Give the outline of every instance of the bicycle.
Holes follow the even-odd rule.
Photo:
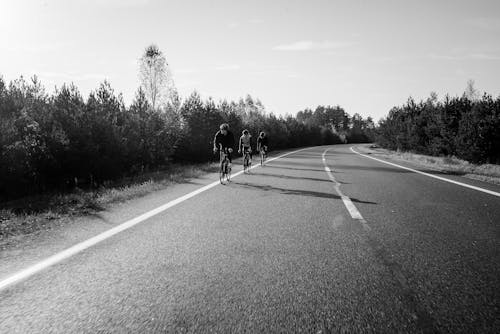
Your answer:
[[[264,147],[261,147],[260,150],[260,162],[261,166],[264,166],[265,161],[267,157],[267,155],[266,151]]]
[[[224,179],[228,182],[230,182],[231,176],[231,168],[229,165],[229,161],[227,148],[223,150],[221,148],[220,153],[220,164],[219,175],[220,183],[224,185]]]
[[[250,149],[244,148],[243,150],[244,156],[243,165],[244,169],[244,173],[248,173],[250,172],[251,162],[250,153]]]

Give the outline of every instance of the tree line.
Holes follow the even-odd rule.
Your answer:
[[[500,97],[494,98],[486,93],[480,98],[473,87],[473,83],[469,81],[467,90],[461,97],[454,97],[446,96],[441,102],[433,92],[428,99],[417,102],[411,98],[403,105],[392,108],[387,117],[380,121],[377,130],[376,141],[383,147],[395,150],[407,151],[438,156],[454,156],[475,163],[485,163],[500,164]]]
[[[217,159],[211,151],[213,137],[221,123],[227,122],[235,135],[240,135],[243,129],[248,129],[255,138],[259,131],[268,132],[270,148],[275,150],[306,146],[340,143],[346,140],[366,140],[371,134],[373,122],[364,120],[358,115],[350,116],[340,107],[319,106],[314,111],[307,109],[295,115],[279,116],[267,112],[261,101],[249,95],[236,101],[204,99],[195,91],[183,101],[174,90],[166,102],[153,109],[145,89],[139,88],[133,101],[129,106],[125,105],[122,95],[116,93],[108,82],[104,82],[85,99],[74,84],[64,85],[49,95],[35,76],[30,81],[22,78],[6,83],[0,76],[0,202],[30,194],[65,190],[86,186],[98,186],[107,181],[164,168],[173,162],[205,162]]]

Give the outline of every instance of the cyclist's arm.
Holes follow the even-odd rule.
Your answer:
[[[220,144],[219,139],[217,135],[219,133],[216,133],[216,134],[213,141],[213,147],[214,151],[218,149]]]

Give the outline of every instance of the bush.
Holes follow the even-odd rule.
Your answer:
[[[46,94],[36,76],[28,82],[21,78],[12,82],[7,86],[0,76],[0,190],[0,201],[51,191],[63,191],[79,187],[98,187],[117,179],[163,168],[176,161],[204,162],[218,159],[212,153],[212,142],[215,133],[223,121],[229,123],[237,142],[242,130],[247,129],[252,133],[254,147],[259,132],[264,131],[268,134],[271,149],[283,149],[295,147],[341,143],[339,134],[346,135],[354,141],[367,141],[373,128],[372,119],[363,120],[358,114],[351,117],[340,107],[318,106],[315,111],[301,111],[295,116],[278,117],[267,113],[262,102],[248,95],[237,102],[222,101],[216,104],[211,98],[204,102],[196,91],[182,103],[178,101],[156,108],[151,107],[143,90],[139,89],[131,105],[126,107],[120,94],[116,94],[108,82],[104,82],[85,100],[75,85],[64,85],[51,95]]]
[[[459,158],[475,163],[500,163],[500,110],[500,97],[494,100],[490,95],[485,94],[480,100],[471,100],[465,96],[453,98],[447,96],[443,102],[439,102],[434,97],[416,104],[411,98],[404,106],[393,108],[385,119],[381,120],[376,135],[376,141],[380,146],[394,150],[411,151],[424,154],[439,156],[453,155]]]

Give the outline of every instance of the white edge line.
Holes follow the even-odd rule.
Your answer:
[[[403,169],[407,170],[433,178],[454,184],[482,192],[499,197],[500,197],[500,193],[486,189],[460,182],[449,179],[431,174],[410,168],[376,158],[360,153],[354,150],[353,147],[349,147],[351,151],[361,156],[378,161],[382,163],[397,167]]]
[[[55,254],[8,277],[0,281],[0,291],[7,287],[30,277],[41,271],[62,261],[113,236],[134,226],[170,208],[195,196],[220,184],[218,180],[189,193],[147,212],[93,237]],[[267,160],[266,162],[270,162],[310,148],[309,147],[289,152]],[[234,174],[233,177],[243,174],[244,170]],[[260,165],[255,165],[250,168],[256,168]]]

